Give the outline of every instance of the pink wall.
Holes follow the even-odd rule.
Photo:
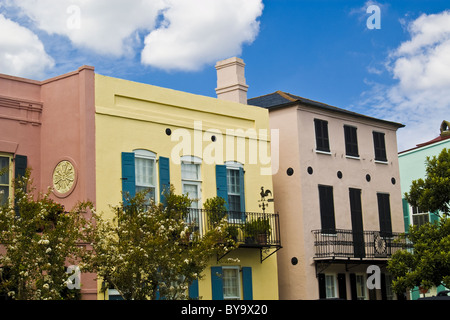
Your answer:
[[[28,159],[28,167],[32,169],[32,175],[37,191],[46,192],[47,188],[53,186],[53,172],[58,163],[63,160],[69,160],[74,166],[76,170],[76,185],[66,194],[62,195],[55,193],[51,196],[69,210],[78,202],[89,200],[95,202],[96,197],[95,184],[95,94],[94,82],[95,76],[94,68],[83,66],[76,71],[41,82],[4,75],[0,75],[0,152],[12,155],[25,155]],[[84,299],[96,299],[97,285],[93,275],[83,275],[82,282],[82,291]]]

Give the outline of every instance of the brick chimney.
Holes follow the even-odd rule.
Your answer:
[[[217,86],[216,91],[218,99],[220,99],[247,104],[247,97],[248,85],[246,85],[245,74],[245,64],[243,60],[237,57],[233,57],[228,59],[217,62],[216,66],[217,74]]]

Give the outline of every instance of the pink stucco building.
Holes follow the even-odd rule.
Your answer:
[[[386,271],[386,264],[393,252],[397,249],[393,241],[404,230],[397,150],[396,131],[404,125],[366,116],[279,91],[249,100],[249,104],[267,108],[270,113],[270,125],[272,130],[279,130],[279,171],[273,176],[275,211],[280,213],[281,235],[284,248],[278,252],[278,267],[280,299],[315,299],[330,298],[353,299],[394,299],[389,285],[390,279]],[[368,266],[376,266],[380,272],[380,289],[370,290],[366,285]]]
[[[9,175],[7,179],[3,178],[0,184],[3,194],[12,195],[12,178],[16,175],[22,174],[27,167],[32,169],[32,177],[37,191],[46,191],[49,186],[54,188],[52,197],[67,208],[72,208],[77,202],[86,200],[95,201],[95,123],[94,68],[84,66],[73,72],[43,81],[37,81],[4,75],[0,75],[0,161],[3,166],[11,166],[13,174]],[[84,299],[97,299],[97,284],[93,275],[83,274],[81,293]],[[70,169],[70,177],[58,183],[53,177],[58,172],[64,173]]]

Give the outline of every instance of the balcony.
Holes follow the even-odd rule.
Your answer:
[[[226,217],[227,222],[227,230],[234,241],[238,244],[239,248],[256,248],[260,250],[261,254],[261,262],[262,262],[281,248],[279,214],[228,211],[221,214],[222,217]],[[211,218],[214,213],[204,209],[197,209],[191,208],[187,220],[195,230],[199,230],[201,235],[212,228],[214,223]],[[271,252],[270,249],[276,249]]]
[[[359,259],[390,259],[394,253],[400,250],[408,247],[405,239],[401,233],[393,233],[385,234],[378,231],[353,232],[352,230],[346,230],[339,229],[331,231],[316,230],[312,231],[314,237],[315,255],[315,259],[350,259],[354,258]]]

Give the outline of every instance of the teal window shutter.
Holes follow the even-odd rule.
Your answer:
[[[408,201],[404,198],[402,199],[403,209],[404,222],[405,228],[405,232],[407,233],[409,232],[410,220],[410,207]]]
[[[245,214],[246,209],[245,206],[245,192],[244,173],[244,169],[242,168],[239,169],[240,187],[240,210],[242,215],[242,219],[244,223],[246,219]]]
[[[169,158],[161,157],[159,159],[159,173],[160,195],[160,202],[163,203],[165,202],[165,198],[163,194],[165,191],[169,191],[170,187],[170,162]]]
[[[228,211],[228,197],[227,176],[227,169],[225,165],[216,165],[216,179],[217,195],[218,197],[222,197],[226,202],[226,207]]]
[[[437,212],[431,213],[430,211],[430,223],[433,224],[438,224],[440,220],[440,217],[439,212]]]
[[[212,300],[224,300],[223,289],[223,276],[222,267],[211,267],[211,278],[212,296]]]
[[[17,155],[15,157],[14,163],[15,161],[15,179],[25,176],[27,167],[27,156]]]
[[[189,298],[192,299],[198,299],[199,297],[199,284],[197,279],[195,279],[189,287]]]
[[[242,269],[243,283],[243,300],[253,300],[253,294],[252,275],[252,268],[250,267],[243,267]]]
[[[19,179],[21,177],[25,176],[27,167],[27,156],[20,155],[16,155],[14,160],[15,164],[15,171],[14,175],[15,179]],[[20,216],[20,214],[18,206],[16,205],[15,206],[15,210],[16,216]],[[17,198],[14,199],[15,203],[15,204],[17,204]]]
[[[135,153],[127,153],[123,152],[122,155],[122,189],[123,201],[125,205],[129,202],[126,199],[127,195],[131,198],[135,197],[136,193],[135,178]]]

